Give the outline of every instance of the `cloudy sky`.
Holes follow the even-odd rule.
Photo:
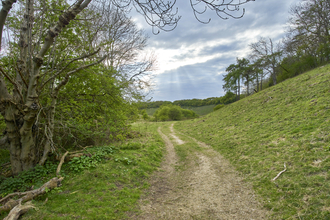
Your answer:
[[[153,72],[154,76],[154,84],[153,91],[149,97],[152,101],[161,100],[166,100],[171,101],[185,99],[216,97],[223,96],[225,93],[222,88],[223,83],[222,79],[226,68],[231,64],[236,62],[236,57],[246,57],[249,52],[249,44],[255,42],[261,37],[271,37],[275,42],[281,39],[285,34],[286,23],[288,19],[290,6],[301,0],[257,0],[246,4],[240,7],[245,9],[245,14],[243,18],[222,20],[214,14],[214,11],[208,11],[200,17],[206,22],[210,17],[212,21],[208,24],[202,24],[196,20],[191,9],[189,0],[179,0],[176,5],[179,10],[178,14],[182,16],[176,29],[170,32],[162,32],[157,35],[153,35],[151,27],[147,25],[142,16],[133,15],[133,17],[140,27],[144,28],[150,37],[148,44],[148,50],[154,52],[157,57],[157,70]]]

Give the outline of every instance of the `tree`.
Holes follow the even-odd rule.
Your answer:
[[[231,64],[228,68],[227,66],[226,70],[229,74],[224,75],[224,79],[225,83],[222,88],[226,91],[235,91],[236,93],[237,100],[241,99],[240,98],[240,87],[241,87],[240,83],[243,78],[245,78],[245,83],[247,86],[247,94],[249,94],[249,85],[252,80],[252,68],[248,66],[249,62],[250,61],[245,58],[241,58],[243,59],[236,58],[236,64]]]
[[[250,61],[248,59],[244,58],[240,59],[237,59],[237,63],[239,71],[240,71],[240,76],[241,74],[242,79],[245,79],[245,81],[244,83],[247,87],[246,91],[248,96],[249,94],[250,86],[250,82],[252,82],[253,78],[253,69],[251,65],[249,65]]]
[[[70,6],[65,0],[54,1],[47,4],[43,1],[27,0],[24,4],[20,1],[16,10],[12,9],[17,0],[3,0],[0,14],[0,45],[6,56],[2,60],[0,79],[0,111],[6,122],[6,134],[10,143],[10,148],[12,171],[14,175],[24,170],[32,169],[37,163],[43,163],[47,158],[48,152],[55,149],[53,141],[56,115],[55,111],[60,93],[65,87],[75,74],[104,62],[110,62],[110,68],[114,66],[114,62],[123,57],[130,58],[134,53],[125,53],[122,47],[119,52],[114,47],[110,49],[108,44],[111,40],[115,41],[114,34],[105,35],[104,30],[107,26],[103,15],[107,15],[110,6],[124,11],[131,4],[144,16],[146,20],[153,28],[168,31],[175,28],[180,18],[175,9],[175,2],[167,2],[151,0],[141,1],[143,0],[111,1],[107,6],[106,2],[90,0],[78,0]],[[203,5],[215,11],[218,16],[225,19],[229,16],[240,18],[244,13],[238,16],[230,14],[239,11],[239,6],[251,1],[230,1],[226,4],[223,0],[220,4],[213,1],[195,1],[190,1],[195,16],[206,11],[198,11],[198,6]],[[117,80],[124,85],[138,85],[142,80],[134,80],[150,69],[150,62],[146,62],[141,65],[129,64],[120,72],[136,69],[130,76],[126,75],[122,81],[118,79],[125,74],[118,75]],[[6,30],[13,36],[3,41],[4,25],[11,20],[16,25],[8,26]],[[39,140],[37,135],[41,132],[45,138],[45,141]],[[44,129],[40,131],[39,124],[43,117]],[[11,9],[19,17],[8,16]],[[121,51],[121,57],[113,57]],[[38,155],[38,151],[43,152],[43,156]],[[90,27],[90,33],[85,27]],[[48,103],[46,108],[42,103]]]
[[[287,35],[284,41],[284,49],[287,56],[282,65],[287,70],[281,74],[281,78],[290,77],[300,74],[305,71],[327,63],[330,59],[330,32],[329,34],[330,26],[330,2],[323,0],[303,0],[292,6],[290,10],[290,16],[287,29]]]
[[[291,17],[289,21],[289,34],[294,38],[303,40],[306,46],[310,47],[314,47],[314,49],[319,58],[319,62],[323,63],[329,61],[330,57],[330,32],[329,34],[330,26],[330,2],[323,0],[305,0],[291,7]]]
[[[240,98],[240,87],[241,73],[237,64],[232,64],[226,68],[227,74],[225,74],[223,79],[225,83],[222,88],[226,91],[232,91],[236,93],[236,100],[239,100]]]
[[[281,50],[279,46],[276,47],[273,42],[271,38],[265,39],[267,38],[261,37],[258,41],[258,42],[250,44],[250,47],[252,51],[250,57],[251,58],[257,60],[264,70],[271,76],[273,82],[273,86],[277,84],[277,70],[276,70],[281,60],[282,51]]]
[[[262,85],[263,79],[265,75],[265,74],[262,68],[261,64],[259,60],[258,60],[249,66],[251,67],[251,68],[254,75],[253,77],[256,81],[256,92],[260,92],[258,91],[262,90]]]

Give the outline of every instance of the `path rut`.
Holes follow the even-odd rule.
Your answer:
[[[167,153],[159,171],[155,174],[150,182],[151,186],[146,196],[140,200],[141,214],[134,219],[231,219],[267,219],[268,213],[261,206],[256,199],[253,191],[249,185],[240,177],[227,160],[209,146],[190,137],[181,135],[186,141],[181,140],[176,134],[172,124],[170,124],[170,134],[164,134],[161,128],[157,129],[166,144]],[[187,158],[185,169],[175,169],[180,165],[178,157],[175,152],[175,146],[182,145],[182,148],[189,144],[193,143],[202,149],[200,150],[191,151]]]

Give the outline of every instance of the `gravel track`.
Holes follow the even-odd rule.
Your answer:
[[[226,219],[230,220],[235,219],[267,219],[268,214],[266,210],[262,208],[256,199],[252,189],[233,168],[227,160],[209,146],[186,135],[183,142],[176,134],[172,123],[170,126],[170,134],[164,134],[160,128],[157,129],[166,144],[167,153],[159,171],[155,173],[150,182],[151,186],[145,196],[140,201],[141,214],[133,218],[136,219]],[[175,146],[180,145],[184,146],[185,143],[194,143],[200,147],[201,151],[193,151],[187,158],[185,169],[175,169],[175,167],[180,165],[178,158],[175,152]]]

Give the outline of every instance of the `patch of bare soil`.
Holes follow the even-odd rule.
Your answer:
[[[210,147],[192,138],[189,139],[204,149],[188,156],[188,169],[176,170],[175,166],[178,162],[174,147],[175,144],[181,145],[185,143],[176,136],[172,124],[170,128],[173,141],[158,128],[158,131],[166,143],[167,150],[167,154],[160,171],[156,173],[152,179],[150,187],[146,196],[140,200],[140,207],[142,213],[138,216],[132,217],[135,219],[228,219],[266,219],[267,213],[256,200],[253,192],[250,186],[248,186],[232,167],[228,161]]]

